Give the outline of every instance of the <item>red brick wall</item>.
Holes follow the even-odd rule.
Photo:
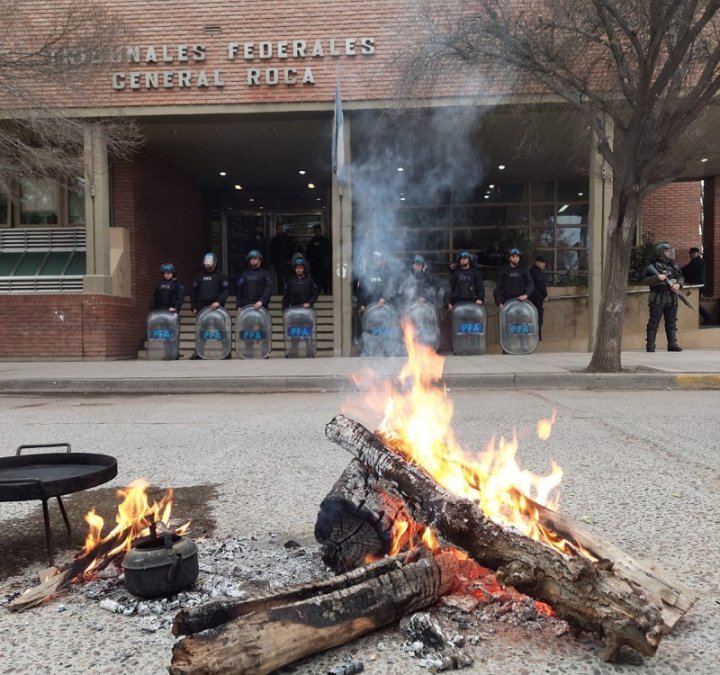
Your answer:
[[[38,294],[9,294],[0,296],[0,358],[16,359],[33,358],[132,358],[136,356],[138,344],[145,334],[145,323],[151,295],[160,278],[160,265],[167,260],[175,263],[180,279],[188,285],[199,267],[203,250],[201,194],[183,175],[145,151],[133,158],[132,162],[118,162],[113,167],[113,224],[129,229],[132,287],[132,298],[77,294],[56,295]]]
[[[135,309],[135,302],[131,299],[97,295],[68,294],[64,295],[11,295],[2,296],[0,304],[0,322],[3,338],[0,342],[0,358],[29,359],[40,357],[47,358],[125,358],[137,355],[137,344],[140,336],[132,322],[126,320]],[[31,315],[32,321],[26,320]]]
[[[688,249],[693,246],[702,247],[700,228],[702,217],[702,185],[700,181],[674,183],[664,187],[651,194],[643,203],[643,218],[642,232],[643,238],[652,242],[667,241],[674,245],[678,262],[683,266],[689,259]]]

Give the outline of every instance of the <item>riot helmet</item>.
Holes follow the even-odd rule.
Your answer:
[[[173,264],[171,263],[165,263],[161,265],[161,273],[169,273],[174,274],[175,272],[175,268]]]
[[[459,260],[464,257],[469,259],[468,260],[472,259],[470,254],[469,251],[465,250],[460,250],[457,254],[457,259],[459,262]]]
[[[655,255],[657,259],[666,259],[675,260],[675,252],[674,247],[670,244],[666,242],[661,242],[656,245],[655,250]]]
[[[249,262],[252,258],[256,258],[261,261],[263,261],[263,256],[261,252],[257,250],[253,249],[248,252],[246,258]]]
[[[211,270],[217,265],[217,257],[215,253],[211,252],[207,252],[203,258],[203,265],[206,269]]]
[[[519,248],[515,247],[514,247],[509,250],[508,255],[510,257],[515,255],[520,256],[521,256],[521,252]]]
[[[293,267],[301,266],[305,267],[306,266],[306,262],[303,256],[302,255],[298,255],[293,258],[292,263]]]
[[[426,267],[425,260],[424,256],[420,255],[415,255],[412,262],[412,267],[414,271],[416,265],[419,265],[421,271],[424,271]]]

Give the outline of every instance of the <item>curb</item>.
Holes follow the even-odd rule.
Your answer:
[[[157,379],[137,378],[67,378],[51,379],[31,378],[2,380],[2,394],[23,395],[154,395],[185,394],[298,393],[302,392],[335,393],[358,391],[359,387],[351,378],[343,376],[288,376],[284,377],[170,378]],[[580,372],[559,373],[448,375],[442,381],[449,390],[540,390],[545,389],[580,390],[720,390],[720,373],[643,373],[595,374]]]

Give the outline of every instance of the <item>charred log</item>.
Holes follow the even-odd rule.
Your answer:
[[[612,563],[602,557],[596,562],[581,556],[566,556],[543,544],[490,521],[474,503],[452,495],[439,486],[421,469],[406,462],[366,428],[339,414],[326,426],[326,435],[383,478],[396,484],[415,520],[433,527],[448,541],[464,549],[480,564],[496,571],[499,581],[552,606],[558,615],[577,629],[594,632],[603,638],[605,647],[603,658],[612,660],[621,646],[626,645],[645,655],[654,655],[665,628],[659,602],[643,589],[614,572]]]
[[[322,558],[326,565],[337,572],[353,569],[390,552],[396,523],[412,521],[403,498],[391,484],[378,477],[357,460],[352,460],[321,504],[315,527],[315,538],[321,545]]]
[[[309,655],[337,646],[397,620],[404,615],[432,605],[451,590],[458,571],[458,561],[451,553],[442,553],[412,563],[400,565],[388,572],[339,590],[289,604],[261,606],[254,600],[250,610],[235,608],[244,615],[206,634],[184,638],[176,643],[169,672],[173,675],[193,673],[236,674],[264,674]]]
[[[266,610],[273,607],[290,604],[316,597],[329,594],[364,583],[400,568],[419,557],[413,554],[405,554],[392,558],[386,558],[374,563],[331,578],[307,583],[281,589],[269,593],[257,595],[245,600],[231,599],[214,600],[199,606],[182,610],[176,615],[172,630],[174,635],[189,635],[220,626],[232,620],[246,615],[259,609]]]

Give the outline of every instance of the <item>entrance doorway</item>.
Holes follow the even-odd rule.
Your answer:
[[[305,252],[307,244],[313,236],[313,228],[318,224],[329,238],[325,209],[294,211],[258,211],[244,210],[240,211],[228,209],[211,213],[210,221],[210,249],[218,253],[222,270],[226,272],[233,285],[245,266],[247,252],[252,249],[260,249],[265,259],[265,265],[270,269],[271,263],[269,258],[271,241],[275,233],[276,223],[285,224],[285,231],[294,239],[297,252]]]

